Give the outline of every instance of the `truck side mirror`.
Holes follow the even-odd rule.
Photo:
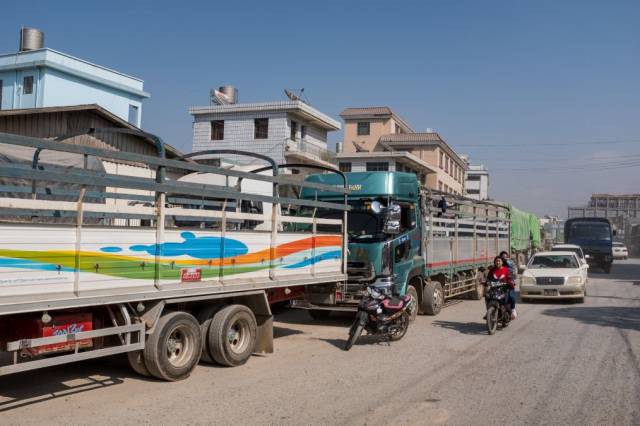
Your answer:
[[[384,233],[395,235],[400,232],[401,209],[399,205],[395,204],[391,204],[387,210],[383,230]]]

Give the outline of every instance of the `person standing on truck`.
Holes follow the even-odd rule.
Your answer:
[[[489,270],[487,276],[487,281],[491,280],[494,281],[500,281],[508,284],[509,288],[507,299],[509,304],[511,319],[513,320],[517,318],[516,305],[515,285],[509,269],[503,262],[503,258],[497,255],[494,259],[494,265]],[[486,316],[482,319],[486,319]]]

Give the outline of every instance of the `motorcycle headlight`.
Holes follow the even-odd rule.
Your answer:
[[[582,284],[582,277],[580,276],[570,276],[567,281],[567,284],[574,285]]]
[[[536,280],[534,277],[528,276],[522,276],[521,280],[521,284],[524,285],[534,285],[536,284]]]

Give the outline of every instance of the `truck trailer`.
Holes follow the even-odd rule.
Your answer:
[[[253,353],[269,353],[273,351],[272,317],[266,293],[295,286],[335,285],[346,280],[346,212],[350,207],[338,198],[336,202],[280,197],[278,185],[298,183],[290,176],[279,174],[275,161],[262,155],[232,150],[215,150],[191,154],[178,159],[166,159],[163,140],[151,134],[123,129],[92,129],[51,140],[0,133],[0,376],[92,358],[126,353],[134,371],[167,381],[185,379],[201,360],[231,367],[245,363]],[[156,144],[157,156],[111,150],[64,142],[77,134],[97,135],[102,132],[136,133]],[[270,165],[271,173],[257,173],[219,168],[196,161],[198,155],[247,155]],[[100,165],[104,161],[132,164],[149,170],[148,177],[122,176]],[[334,218],[304,217],[281,214],[283,205],[338,212]],[[270,194],[243,191],[238,180],[255,181],[270,188]],[[335,191],[346,196],[347,189],[307,181],[304,185],[319,191]],[[181,178],[191,173],[221,176],[215,182]],[[245,207],[259,203],[270,208],[270,214],[254,213]],[[291,225],[309,225],[303,232],[295,232]]]

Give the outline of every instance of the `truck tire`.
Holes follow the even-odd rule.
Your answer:
[[[331,312],[330,310],[316,309],[309,309],[308,312],[312,319],[317,320],[326,320],[330,316]]]
[[[137,351],[133,351],[127,353],[128,362],[133,371],[138,374],[145,377],[151,377],[151,374],[144,363],[144,355],[142,349]]]
[[[437,281],[430,281],[425,284],[423,295],[423,312],[429,315],[437,315],[440,311],[444,302],[444,295],[441,283]]]
[[[204,307],[198,314],[197,318],[200,325],[201,338],[202,342],[202,346],[201,361],[207,363],[214,363],[210,350],[208,343],[208,337],[210,325],[212,321],[213,316],[220,308],[220,306],[213,305]]]
[[[418,296],[418,292],[416,288],[413,284],[411,284],[407,286],[406,294],[411,295],[414,299],[416,303],[415,307],[416,306],[420,306],[420,300]],[[415,308],[413,312],[409,317],[409,321],[412,322],[417,318],[418,313],[419,309]]]
[[[475,287],[474,289],[470,294],[471,299],[474,300],[481,300],[484,296],[484,286],[483,281],[484,283],[485,278],[484,274],[480,271],[478,271],[476,275],[475,283]]]
[[[159,319],[153,332],[147,340],[144,351],[144,362],[151,375],[157,378],[168,381],[177,381],[187,378],[191,373],[199,361],[202,350],[202,340],[200,334],[200,325],[193,316],[185,312],[168,312]]]
[[[254,351],[257,339],[257,323],[253,312],[247,307],[243,305],[231,305],[225,307],[216,313],[214,316],[209,329],[208,342],[212,358],[219,364],[225,366],[236,366],[243,365],[247,361]]]

